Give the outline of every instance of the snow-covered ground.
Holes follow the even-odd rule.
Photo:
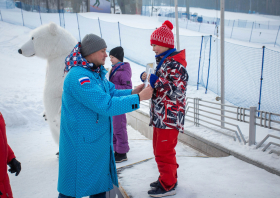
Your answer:
[[[28,35],[31,29],[24,27],[0,22],[0,105],[0,109],[6,121],[8,141],[22,165],[22,171],[18,178],[11,174],[11,181],[15,197],[56,197],[56,193],[58,160],[55,156],[58,148],[53,141],[47,125],[42,117],[43,107],[43,92],[46,61],[36,57],[28,58],[24,57],[17,52],[21,45],[29,39]],[[265,171],[244,163],[232,157],[219,159],[179,157],[179,183],[178,194],[185,193],[192,197],[235,197],[259,197],[277,197],[280,182],[278,177]],[[245,155],[280,170],[280,157],[275,154],[269,154],[253,147],[245,146],[211,130],[201,127],[195,127],[192,123],[186,122],[186,129],[202,137],[233,150],[240,152]],[[153,157],[151,142],[129,127],[129,139],[131,150],[128,156],[130,160],[117,166],[123,166]],[[134,182],[138,185],[141,178],[137,180],[123,180],[124,188],[138,193],[139,190],[146,193],[148,185],[157,177],[157,172],[153,171],[139,189],[130,189],[127,182]],[[206,96],[203,90],[196,91],[196,87],[188,86],[188,97],[199,97],[214,102],[216,95],[209,91]],[[129,174],[137,175],[142,168],[148,170],[156,170],[153,159],[149,161],[135,166],[141,169],[125,169],[122,174],[128,174],[129,170],[134,172]],[[133,86],[140,84],[139,75],[145,68],[126,59],[125,61],[131,62]],[[178,155],[197,156],[201,154],[179,143],[177,149]],[[138,19],[140,26],[154,23],[160,27],[161,23],[145,16],[142,21]],[[118,15],[122,23],[138,25],[129,19],[133,16]],[[268,129],[257,128],[257,141],[266,134],[271,133]],[[239,123],[246,138],[248,137],[248,125],[243,125]],[[111,63],[107,57],[105,67],[110,67]],[[141,110],[147,112],[148,108],[141,104]],[[279,137],[279,132],[271,132]],[[116,18],[105,15],[112,20]],[[248,186],[241,185],[244,181]],[[130,179],[125,176],[121,179]]]
[[[280,177],[269,173],[252,165],[239,160],[232,156],[221,158],[206,158],[191,156],[177,156],[177,163],[179,164],[178,173],[178,186],[176,189],[177,194],[173,197],[180,198],[265,198],[279,197],[280,193],[279,183],[280,181]],[[149,184],[158,178],[157,164],[153,159],[146,162],[135,165],[131,168],[124,169],[119,176],[121,185],[126,191],[128,195],[132,195],[133,198],[148,198],[147,190],[150,190]]]

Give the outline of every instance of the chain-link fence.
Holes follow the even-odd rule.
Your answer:
[[[228,42],[225,42],[225,96],[226,100],[238,106],[245,107],[256,106],[261,110],[278,113],[280,113],[280,108],[279,104],[280,98],[280,52],[265,48],[254,48],[240,45]],[[124,25],[125,24],[108,22],[97,19],[90,19],[75,13],[44,13],[30,12],[16,8],[11,9],[1,9],[1,15],[0,20],[17,25],[23,25],[32,28],[38,27],[42,24],[46,24],[51,21],[64,28],[72,34],[79,42],[87,33],[92,33],[100,36],[106,40],[108,52],[114,47],[121,45],[124,49],[125,53],[125,57],[141,65],[146,65],[146,63],[155,61],[150,44],[150,36],[154,29],[141,29]],[[181,49],[186,49],[187,70],[189,74],[189,84],[195,86],[199,89],[205,89],[206,94],[208,90],[220,95],[220,40],[215,36],[186,36],[180,35],[180,43]]]

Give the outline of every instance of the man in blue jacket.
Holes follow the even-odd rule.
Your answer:
[[[112,116],[118,115],[133,111],[139,108],[141,100],[146,100],[151,98],[153,90],[150,86],[143,90],[144,84],[140,85],[133,90],[117,90],[114,85],[105,78],[107,72],[103,66],[107,57],[106,50],[107,46],[104,40],[98,36],[93,34],[87,34],[81,42],[77,44],[65,61],[66,66],[64,71],[69,72],[66,77],[64,82],[62,98],[60,138],[59,151],[59,171],[58,184],[59,198],[68,198],[90,196],[90,198],[105,198],[106,192],[113,189],[113,184],[118,186],[112,139],[113,137]]]

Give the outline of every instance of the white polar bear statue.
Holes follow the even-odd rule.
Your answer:
[[[44,94],[43,98],[45,111],[44,116],[48,123],[54,139],[57,144],[59,144],[60,126],[61,105],[61,101],[64,78],[65,59],[70,53],[74,47],[77,43],[77,40],[68,32],[54,23],[48,23],[50,24],[43,25],[37,28],[31,32],[30,40],[25,43],[18,51],[21,55],[28,57],[37,56],[47,60],[46,74],[44,90]]]

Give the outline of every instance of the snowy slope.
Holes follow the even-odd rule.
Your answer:
[[[18,178],[11,174],[11,181],[14,191],[15,197],[29,198],[30,197],[55,197],[57,194],[56,188],[57,182],[57,160],[54,155],[58,150],[51,137],[51,134],[46,123],[42,118],[43,106],[42,100],[45,75],[45,69],[46,61],[36,57],[28,58],[21,56],[17,51],[22,44],[29,39],[28,35],[31,29],[23,27],[0,22],[0,58],[1,62],[0,67],[0,109],[6,121],[8,141],[13,149],[17,157],[22,163],[23,170]],[[205,138],[215,141],[220,144],[229,146],[230,149],[242,150],[246,154],[255,158],[260,159],[269,165],[272,165],[280,170],[279,162],[280,157],[274,154],[270,155],[237,143],[232,140],[219,135],[212,131],[207,129],[194,127],[192,123],[186,123],[186,127],[191,131]],[[250,171],[263,181],[267,181],[274,189],[279,184],[279,180],[269,173],[260,171],[256,168],[248,167],[232,158],[228,158],[228,161],[212,161],[212,166],[208,171],[214,171],[214,167],[222,163],[229,163],[238,164],[238,167],[246,166],[241,172],[234,172],[238,177],[234,178],[236,186],[235,191],[239,189],[237,182],[245,180],[251,182],[250,178],[244,176],[246,172]],[[139,152],[138,148],[142,148],[144,154],[141,159],[136,159],[135,155],[130,157],[132,162],[152,157],[151,145],[150,141],[142,137],[130,128],[129,131],[134,134],[130,139],[131,151]],[[206,96],[201,89],[198,93],[196,87],[188,86],[188,95],[194,97],[199,97],[213,101],[217,96],[209,91]],[[134,87],[141,83],[139,77],[141,73],[145,68],[126,59],[124,60],[131,63],[133,74],[132,78]],[[180,144],[178,152],[190,155],[199,155],[198,153]],[[228,189],[228,185],[223,185],[223,181],[231,182],[227,180],[229,174],[222,175],[219,181],[213,182],[213,186],[222,186]],[[212,189],[206,189],[206,190],[195,188],[192,192],[199,192],[194,196],[203,197]],[[271,192],[265,191],[266,185],[263,184],[258,190],[273,194],[280,193],[276,190]],[[111,63],[107,57],[105,67],[110,68]],[[197,166],[204,163],[200,161],[195,161],[193,166]],[[222,194],[216,193],[216,197],[224,197]],[[267,130],[260,129],[264,134],[268,134]],[[186,170],[185,165],[183,165],[181,170]],[[208,177],[209,180],[214,177],[213,175]],[[181,161],[182,165],[188,162]],[[125,19],[129,25],[129,19]],[[142,109],[146,112],[149,109]]]

